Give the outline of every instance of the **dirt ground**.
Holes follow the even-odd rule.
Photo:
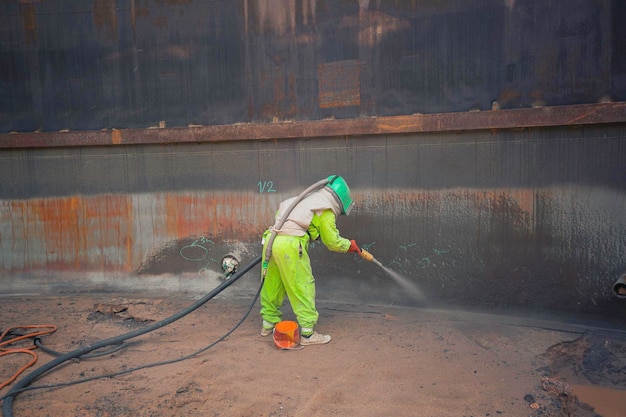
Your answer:
[[[320,319],[317,330],[333,335],[331,344],[288,351],[275,349],[271,337],[261,338],[258,301],[249,317],[227,339],[201,353],[177,363],[141,369],[121,375],[52,389],[38,389],[18,394],[13,405],[14,416],[69,416],[92,417],[131,416],[308,416],[420,416],[425,417],[624,416],[626,345],[622,331],[598,331],[568,324],[471,313],[364,305],[319,303]],[[0,327],[40,324],[57,324],[58,331],[42,338],[45,347],[65,353],[94,342],[141,328],[176,313],[197,300],[185,294],[150,296],[90,293],[47,296],[7,295],[0,297]],[[245,314],[251,301],[217,297],[180,320],[130,341],[119,351],[88,359],[70,361],[40,377],[31,386],[58,384],[126,370],[161,361],[183,357],[209,345],[236,325]],[[28,359],[23,355],[0,356],[0,384]],[[38,348],[38,363],[23,376],[54,358]],[[595,411],[580,398],[597,388],[592,394]],[[294,319],[287,306],[284,319]],[[598,356],[590,366],[590,350]],[[15,382],[0,391],[5,396]]]

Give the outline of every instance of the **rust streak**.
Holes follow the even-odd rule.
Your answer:
[[[118,35],[118,26],[115,1],[111,0],[94,0],[93,5],[93,11],[92,11],[94,23],[99,35],[100,41],[106,44],[111,44],[117,41]]]
[[[26,42],[30,45],[35,45],[37,42],[37,38],[38,34],[37,29],[37,19],[36,12],[35,8],[33,4],[20,4],[20,14],[22,15],[25,34]]]
[[[126,254],[126,264],[124,270],[129,271],[134,268],[133,263],[133,252],[132,247],[134,230],[133,229],[133,209],[132,200],[125,196],[124,200],[126,211],[125,209],[126,221],[126,234],[124,238]]]
[[[583,120],[597,113],[598,110],[597,109],[593,109],[588,112],[582,114],[570,120],[568,124],[576,124],[582,120]]]
[[[113,129],[111,133],[111,143],[114,145],[118,145],[122,143],[122,136],[121,131],[117,129]]]

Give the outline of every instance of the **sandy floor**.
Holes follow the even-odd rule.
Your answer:
[[[384,306],[321,304],[318,330],[333,335],[331,344],[289,351],[275,349],[270,338],[261,338],[258,303],[243,324],[228,339],[193,357],[177,363],[143,369],[112,378],[105,378],[55,389],[39,389],[17,395],[13,407],[14,416],[79,416],[83,417],[136,416],[404,416],[442,417],[595,416],[590,407],[577,400],[572,384],[586,394],[585,388],[600,388],[593,398],[604,399],[609,387],[617,390],[617,399],[624,399],[626,383],[618,376],[626,371],[615,364],[625,363],[626,350],[622,332],[592,332],[580,326],[459,312],[407,309]],[[167,317],[193,303],[194,299],[180,294],[163,297],[122,296],[113,294],[69,294],[52,296],[7,296],[0,298],[0,327],[50,323],[59,326],[55,333],[42,339],[46,348],[68,352],[95,341],[126,333]],[[160,361],[179,358],[206,347],[236,325],[246,312],[249,301],[217,297],[181,320],[135,339],[120,351],[91,359],[66,362],[34,382],[33,386],[62,383],[121,371]],[[603,343],[622,356],[607,365],[598,358],[596,382],[590,372],[584,372],[585,355],[592,343]],[[1,357],[0,382],[5,380],[27,359],[23,354]],[[54,358],[38,349],[39,362],[23,376]],[[604,410],[603,416],[623,415]],[[12,385],[0,391],[0,397],[8,392]],[[293,319],[287,307],[285,319]]]

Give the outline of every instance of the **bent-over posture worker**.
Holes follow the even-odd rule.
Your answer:
[[[315,305],[316,289],[308,253],[309,241],[320,239],[329,250],[341,253],[351,252],[360,253],[360,249],[354,240],[349,240],[341,236],[336,226],[336,217],[341,214],[348,215],[353,205],[349,187],[341,176],[329,176],[327,185],[310,193],[294,206],[279,230],[275,230],[281,218],[297,197],[286,200],[281,203],[276,216],[277,220],[273,227],[264,233],[264,257],[269,235],[273,229],[276,234],[273,243],[261,293],[261,316],[263,320],[261,336],[271,335],[275,324],[282,320],[282,313],[280,309],[286,296],[287,296],[301,329],[301,345],[324,344],[330,342],[331,336],[318,333],[314,330],[319,315]]]

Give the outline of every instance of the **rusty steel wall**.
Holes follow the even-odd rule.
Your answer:
[[[358,205],[353,215],[338,221],[343,234],[356,239],[382,262],[420,285],[433,303],[497,310],[564,313],[618,320],[624,305],[610,293],[612,284],[626,269],[626,2],[619,0],[471,0],[421,1],[389,0],[217,0],[213,1],[20,0],[0,2],[0,294],[34,286],[42,290],[136,288],[190,282],[192,291],[219,279],[221,257],[231,253],[245,263],[259,254],[259,238],[280,202],[333,172],[347,177]],[[377,268],[356,257],[329,253],[316,242],[311,249],[320,297],[337,301],[419,305]],[[251,292],[258,281],[248,280]]]
[[[165,126],[176,127],[373,117],[569,105],[626,100],[626,4],[621,0],[449,0],[442,1],[368,0],[216,0],[210,1],[158,0],[54,0],[32,1],[7,0],[0,3],[0,133],[19,132],[91,131]]]
[[[4,289],[29,281],[47,283],[71,277],[69,288],[92,288],[94,278],[101,283],[121,276],[149,289],[150,277],[161,276],[166,280],[196,282],[219,276],[221,257],[232,253],[244,263],[260,254],[259,235],[271,222],[279,202],[331,173],[343,174],[351,184],[357,205],[352,214],[337,221],[342,233],[373,253],[382,262],[419,285],[434,303],[495,310],[569,313],[615,320],[623,306],[611,293],[612,284],[626,269],[626,129],[622,123],[589,126],[383,135],[187,144],[25,149],[3,149],[0,156],[0,266]],[[419,305],[373,264],[352,256],[330,253],[317,242],[310,248],[320,298],[338,301]],[[255,272],[247,282],[255,289]]]

